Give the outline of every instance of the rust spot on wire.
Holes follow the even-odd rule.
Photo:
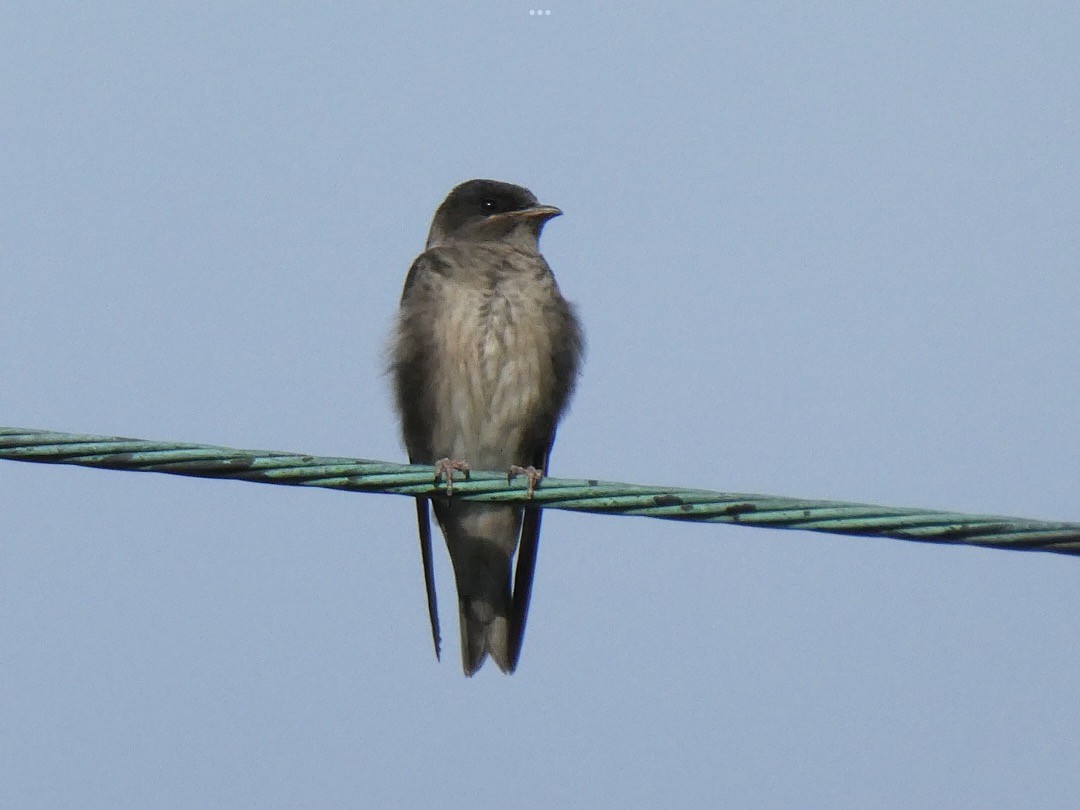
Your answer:
[[[683,499],[677,496],[670,494],[662,494],[653,497],[654,504],[658,506],[684,506],[686,505]]]

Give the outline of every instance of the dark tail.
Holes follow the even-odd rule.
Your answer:
[[[469,677],[476,672],[489,654],[503,672],[510,673],[516,668],[519,632],[514,599],[511,593],[512,562],[521,527],[522,510],[501,505],[456,503],[444,504],[434,501],[435,511],[445,535],[454,570],[458,597],[463,669]]]
[[[511,602],[508,583],[505,597],[494,601],[482,598],[459,597],[459,620],[461,632],[462,664],[465,674],[470,677],[479,669],[488,654],[505,674],[512,672],[516,663],[513,659],[511,640],[511,619],[510,614]]]

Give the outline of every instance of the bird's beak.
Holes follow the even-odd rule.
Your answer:
[[[558,208],[553,206],[537,205],[521,210],[507,212],[505,216],[521,219],[537,219],[543,222],[555,217],[562,215],[563,212]]]

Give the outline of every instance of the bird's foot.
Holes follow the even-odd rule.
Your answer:
[[[444,458],[436,462],[435,467],[435,479],[436,483],[443,479],[446,484],[446,494],[449,496],[453,495],[454,472],[462,472],[467,481],[470,476],[470,465],[464,461],[454,459]]]
[[[527,477],[527,499],[533,499],[535,488],[544,475],[543,471],[538,469],[533,466],[522,467],[517,465],[510,465],[508,475],[508,483],[512,481],[514,477],[521,475]]]

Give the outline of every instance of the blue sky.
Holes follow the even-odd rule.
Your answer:
[[[567,213],[546,227],[541,246],[588,331],[584,376],[552,457],[553,474],[1079,521],[1080,279],[1080,12],[1071,6],[755,4],[751,6],[549,5],[478,2],[386,6],[7,4],[0,14],[0,268],[0,425],[402,460],[382,357],[404,276],[446,191],[472,176],[519,182]],[[586,806],[872,807],[1076,807],[1079,800],[1080,565],[1073,558],[551,512],[547,516],[521,669],[508,679],[490,665],[469,681],[459,671],[450,569],[441,543],[436,553],[447,653],[438,665],[430,649],[411,503],[406,499],[0,462],[0,802],[9,807]]]

